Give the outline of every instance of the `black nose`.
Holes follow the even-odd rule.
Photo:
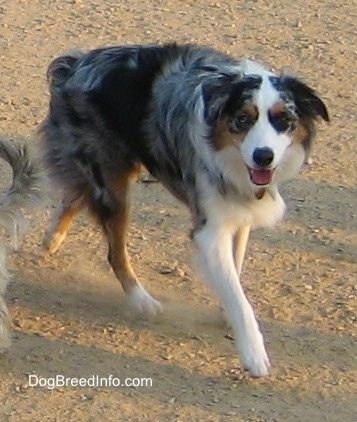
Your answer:
[[[264,148],[256,148],[253,153],[253,159],[256,164],[261,167],[265,167],[269,166],[272,162],[274,158],[274,154],[273,150],[267,147],[262,147]]]

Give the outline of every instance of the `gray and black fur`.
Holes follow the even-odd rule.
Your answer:
[[[224,113],[232,115],[253,89],[259,86],[259,78],[246,77],[239,69],[240,62],[211,49],[192,46],[179,46],[174,44],[163,46],[138,46],[103,48],[86,53],[59,57],[52,62],[48,70],[51,95],[50,112],[40,131],[45,141],[46,160],[55,178],[79,197],[85,196],[88,205],[107,215],[115,204],[110,201],[112,196],[105,183],[106,176],[132,170],[140,162],[172,192],[194,210],[195,206],[190,198],[196,198],[195,179],[198,171],[209,173],[210,179],[221,191],[225,191],[225,183],[219,171],[206,157],[212,138],[215,122]],[[277,88],[287,91],[296,101],[298,112],[307,122],[309,132],[313,135],[314,119],[318,116],[328,119],[325,107],[312,90],[294,78],[282,77],[276,79]],[[309,136],[305,142],[311,143],[313,136]]]
[[[155,311],[160,307],[141,287],[129,263],[125,243],[129,203],[129,182],[136,178],[142,165],[174,195],[189,207],[192,214],[195,235],[209,223],[208,208],[205,202],[210,195],[230,203],[245,204],[259,200],[269,188],[256,188],[243,179],[238,183],[226,176],[217,154],[232,133],[244,134],[250,129],[240,116],[240,111],[262,84],[262,77],[258,74],[246,74],[241,62],[212,49],[195,46],[170,44],[162,46],[129,46],[104,48],[88,52],[58,57],[49,65],[48,76],[51,97],[48,116],[40,129],[46,161],[54,179],[63,187],[63,201],[56,218],[45,239],[46,246],[52,253],[57,250],[65,236],[72,218],[81,208],[88,207],[104,229],[109,245],[109,260],[124,289],[141,310]],[[299,121],[303,128],[301,143],[307,151],[313,139],[315,121],[319,116],[328,121],[327,110],[314,91],[296,78],[272,75],[271,83],[281,92],[281,100],[292,103],[291,120]],[[237,173],[246,171],[242,163]],[[223,134],[217,129],[226,124]],[[278,131],[281,123],[273,121]]]

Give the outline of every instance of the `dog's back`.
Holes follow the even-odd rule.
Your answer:
[[[44,142],[45,160],[54,178],[75,195],[92,198],[96,195],[94,191],[103,188],[103,171],[111,173],[130,171],[136,162],[141,161],[141,156],[145,155],[145,148],[143,142],[142,123],[148,110],[153,82],[156,76],[176,53],[178,48],[173,44],[170,48],[154,47],[116,47],[96,50],[85,54],[78,53],[57,58],[49,66],[48,75],[51,97],[49,115],[40,130]]]
[[[48,74],[51,97],[48,117],[39,130],[44,142],[45,160],[54,178],[77,198],[84,197],[90,206],[96,206],[93,202],[94,197],[105,197],[107,193],[100,194],[107,174],[114,175],[131,171],[140,162],[175,195],[187,204],[187,186],[182,186],[182,163],[190,161],[194,154],[190,142],[182,141],[191,137],[190,131],[195,130],[196,122],[191,121],[201,100],[202,81],[206,80],[208,88],[204,95],[210,97],[215,88],[216,79],[232,73],[233,78],[237,76],[238,64],[235,60],[214,50],[197,46],[169,44],[162,46],[124,46],[99,49],[86,53],[78,53],[59,57],[50,64]]]

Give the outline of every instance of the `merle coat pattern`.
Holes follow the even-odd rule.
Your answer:
[[[296,175],[309,152],[315,131],[315,122],[319,117],[328,120],[326,107],[314,91],[297,78],[273,74],[255,62],[237,60],[209,48],[171,44],[162,46],[129,46],[106,48],[58,57],[49,65],[48,76],[51,96],[48,116],[40,129],[47,163],[54,179],[63,187],[63,201],[45,237],[45,244],[51,253],[58,249],[65,237],[72,219],[83,207],[88,207],[103,228],[109,247],[108,259],[129,298],[138,310],[150,313],[161,312],[161,304],[150,295],[139,282],[130,264],[125,239],[128,224],[130,183],[137,178],[143,166],[174,195],[190,208],[193,225],[192,237],[197,248],[197,260],[204,277],[220,299],[234,330],[237,345],[243,365],[254,376],[268,375],[270,363],[253,310],[242,289],[240,275],[250,228],[275,224],[282,217],[285,207],[277,186]]]

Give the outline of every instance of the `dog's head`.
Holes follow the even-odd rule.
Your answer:
[[[247,64],[247,68],[254,72],[246,72],[243,65],[243,73],[235,79],[228,75],[221,75],[217,78],[215,83],[210,82],[203,90],[206,108],[206,120],[212,129],[212,147],[228,166],[227,171],[233,179],[234,166],[239,167],[239,173],[242,174],[242,166],[248,182],[255,189],[268,186],[273,183],[279,183],[295,175],[303,163],[308,152],[314,135],[315,121],[319,118],[329,122],[329,117],[326,107],[314,90],[296,78],[284,75],[277,76],[253,64]]]

